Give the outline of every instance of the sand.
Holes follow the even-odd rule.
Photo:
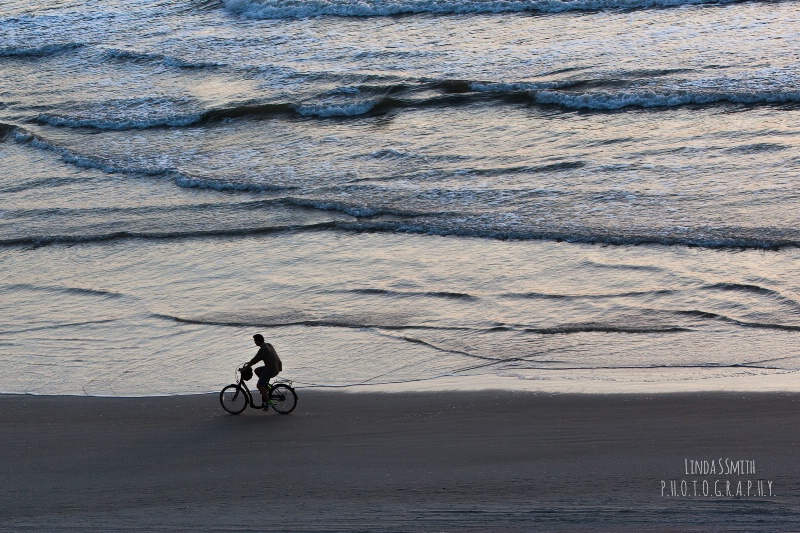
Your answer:
[[[784,393],[693,393],[646,395],[568,395],[515,392],[344,393],[304,389],[295,412],[286,416],[249,409],[239,416],[225,414],[214,395],[149,398],[109,398],[0,395],[0,448],[2,452],[0,531],[10,531],[552,531],[800,531],[800,463],[798,459],[800,395]],[[725,469],[738,464],[740,472],[719,472],[719,459]]]

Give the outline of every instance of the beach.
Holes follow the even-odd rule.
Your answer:
[[[800,469],[796,453],[800,399],[800,50],[798,1],[660,0],[11,0],[0,3],[0,435],[0,533],[24,531],[475,531],[800,531]],[[255,333],[274,346],[300,399],[290,416],[253,410],[232,417],[219,407],[218,392],[256,352]]]
[[[14,0],[0,4],[0,267],[0,394],[135,396],[213,393],[253,351],[252,334],[263,333],[285,361],[285,376],[301,387],[413,387],[464,378],[497,384],[494,388],[566,393],[678,392],[723,390],[800,391],[800,198],[798,41],[795,37],[800,3],[702,0],[322,0],[98,0],[33,3]],[[179,383],[164,369],[178,366],[193,378]]]
[[[800,395],[784,393],[715,393],[579,395],[497,391],[406,393],[332,392],[300,389],[297,409],[287,416],[248,409],[238,417],[223,412],[215,395],[126,398],[10,395],[0,396],[0,445],[4,451],[0,521],[1,531],[591,531],[800,531],[800,467],[796,459]]]

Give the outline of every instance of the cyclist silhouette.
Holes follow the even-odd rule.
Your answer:
[[[253,337],[255,344],[260,348],[258,352],[246,365],[250,367],[260,361],[264,361],[264,366],[253,370],[258,377],[257,387],[262,396],[262,408],[268,408],[269,398],[269,390],[267,387],[268,381],[278,375],[282,369],[282,363],[274,347],[269,343],[265,342],[264,337],[260,334],[255,334]]]

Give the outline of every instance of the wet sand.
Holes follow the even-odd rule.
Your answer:
[[[251,410],[234,417],[221,410],[216,395],[145,398],[107,398],[0,395],[2,474],[0,481],[0,531],[262,531],[800,531],[800,395],[776,393],[693,393],[646,395],[567,395],[515,392],[348,393],[301,390],[297,411],[287,416]],[[724,468],[739,466],[739,473],[720,472],[720,458]],[[687,460],[698,462],[687,475]]]

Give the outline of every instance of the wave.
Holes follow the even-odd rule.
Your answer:
[[[586,162],[582,161],[561,161],[561,162],[532,166],[518,166],[483,169],[469,169],[466,173],[475,175],[491,177],[492,176],[501,176],[511,174],[517,174],[528,173],[533,174],[555,172],[566,170],[573,170],[582,168],[586,166]]]
[[[792,89],[770,89],[724,90],[712,88],[705,89],[661,88],[638,89],[634,87],[615,91],[595,90],[608,85],[613,86],[620,85],[620,80],[598,78],[544,83],[526,82],[507,82],[503,83],[471,82],[470,87],[472,91],[500,95],[528,94],[532,103],[540,105],[556,106],[568,109],[605,111],[629,108],[675,108],[689,106],[708,106],[716,104],[774,105],[796,103],[800,102],[800,92]],[[746,148],[757,151],[783,149],[766,145],[758,145]],[[635,72],[625,72],[614,75],[621,78],[635,78]],[[671,74],[679,69],[653,73],[649,77]]]
[[[635,108],[659,110],[693,106],[707,106],[731,104],[742,104],[756,106],[800,103],[800,91],[692,91],[624,90],[613,92],[574,92],[569,90],[539,89],[536,84],[501,84],[471,83],[471,91],[416,98],[413,93],[423,93],[434,87],[442,92],[442,82],[402,88],[406,95],[362,97],[352,100],[297,102],[235,103],[228,106],[182,112],[143,114],[138,108],[126,115],[109,103],[109,111],[98,111],[95,116],[76,116],[65,113],[44,113],[37,116],[36,122],[56,127],[85,128],[116,131],[197,126],[237,119],[255,120],[283,116],[328,119],[366,116],[387,113],[402,109],[446,108],[494,102],[559,107],[568,110],[594,111],[603,112]],[[784,150],[785,146],[767,145],[749,145],[737,149],[753,152]],[[397,88],[385,87],[383,92],[391,92]]]
[[[119,231],[100,234],[68,235],[35,235],[5,238],[0,240],[0,246],[16,247],[21,246],[29,246],[38,247],[65,244],[85,244],[124,240],[181,240],[186,239],[243,237],[268,234],[302,231],[317,231],[335,229],[337,222],[323,222],[308,224],[299,224],[280,226],[254,227],[242,229],[231,229],[225,228],[196,231],[173,231],[153,232]]]
[[[12,134],[18,127],[8,124],[0,123],[0,142],[4,142],[7,139],[12,136]]]
[[[587,299],[606,299],[623,298],[643,296],[666,295],[674,294],[678,291],[669,289],[662,289],[658,290],[632,291],[616,293],[600,294],[571,294],[573,295],[550,293],[531,292],[523,293],[507,293],[502,296],[512,298],[537,299],[566,299],[570,300]]]
[[[274,103],[245,103],[188,113],[179,113],[157,117],[119,118],[82,118],[66,115],[42,114],[35,118],[37,122],[57,127],[84,128],[118,131],[141,129],[153,129],[202,125],[240,118],[259,119],[291,114],[307,117],[317,116],[322,118],[356,116],[368,113],[381,105],[382,101],[368,101],[364,102],[346,102],[334,104],[320,103],[316,104]]]
[[[269,209],[275,207],[275,202],[268,200],[254,200],[250,201],[240,201],[235,204],[227,203],[208,202],[194,203],[187,206],[163,205],[98,207],[55,207],[45,206],[29,209],[12,209],[3,211],[3,216],[18,219],[33,219],[40,220],[55,217],[80,217],[102,215],[108,219],[120,220],[132,215],[152,217],[166,214],[174,215],[178,212],[189,213],[193,215],[210,210],[216,210],[221,208],[234,209],[249,211],[253,209]]]
[[[118,319],[100,319],[98,320],[93,320],[76,322],[60,323],[49,324],[44,326],[37,326],[28,328],[13,330],[6,330],[0,331],[0,335],[8,335],[38,331],[50,331],[65,328],[110,323],[120,320]]]
[[[174,169],[155,167],[124,166],[110,160],[97,157],[81,155],[47,141],[37,135],[18,127],[12,127],[11,134],[16,141],[22,144],[26,144],[32,147],[59,154],[64,162],[83,168],[100,170],[109,173],[137,174],[154,176],[175,173]]]
[[[47,57],[73,51],[83,47],[83,43],[68,42],[70,43],[56,43],[30,47],[22,46],[12,46],[0,47],[0,58],[7,57],[23,57],[32,58]]]
[[[141,129],[152,129],[197,126],[239,118],[258,119],[292,114],[307,117],[331,118],[336,117],[353,117],[367,114],[377,109],[387,110],[401,105],[393,105],[385,101],[375,101],[305,104],[282,103],[244,104],[206,110],[193,113],[177,114],[160,117],[122,118],[81,118],[67,115],[43,114],[36,117],[37,122],[55,127],[88,128],[99,130],[119,131]]]
[[[223,192],[247,192],[254,193],[280,191],[287,191],[299,189],[299,187],[293,186],[282,186],[266,184],[241,183],[195,178],[181,175],[177,175],[174,180],[175,184],[182,188],[187,188],[208,189]]]
[[[307,105],[299,105],[294,108],[297,113],[302,116],[337,117],[346,117],[363,115],[373,110],[382,101],[376,100],[372,101],[354,102],[334,104],[326,104],[326,103]]]
[[[340,202],[325,200],[320,200],[301,198],[286,198],[282,200],[291,205],[325,211],[332,211],[342,213],[360,219],[367,219],[382,216],[390,216],[408,218],[412,218],[421,214],[384,208],[345,204]],[[380,231],[384,229],[381,225],[373,227],[363,227],[362,230],[367,231]],[[353,231],[360,228],[352,227]]]
[[[29,284],[13,284],[4,286],[5,289],[14,290],[23,290],[64,293],[99,297],[106,298],[122,298],[126,296],[125,294],[111,291],[92,289],[88,289],[77,287],[49,286],[45,286]]]
[[[561,91],[544,90],[533,92],[531,96],[536,104],[553,105],[570,109],[591,110],[617,110],[630,107],[651,108],[672,108],[697,105],[704,106],[722,103],[756,105],[768,105],[794,103],[800,102],[800,91],[717,91],[711,90],[689,91],[684,90],[666,91],[644,91],[638,90],[613,93],[602,92],[577,94]]]
[[[457,92],[461,94],[469,92],[501,94],[528,94],[539,91],[562,89],[568,89],[575,86],[577,82],[572,81],[564,82],[505,82],[465,81],[466,88]],[[445,89],[449,86],[445,85]],[[449,83],[454,85],[454,82]],[[458,85],[453,86],[458,87]]]
[[[476,97],[483,94],[514,103],[519,101],[524,94],[527,102],[544,106],[556,106],[571,110],[605,111],[629,108],[676,108],[690,106],[709,106],[717,104],[771,105],[800,103],[800,91],[789,89],[738,89],[690,88],[642,88],[630,87],[615,91],[596,90],[604,86],[618,86],[621,82],[615,78],[636,78],[637,72],[614,73],[614,78],[605,78],[560,81],[554,82],[467,82],[470,92],[476,93]],[[738,148],[752,152],[786,149],[781,145],[762,144]],[[650,77],[665,75],[679,70],[651,73]],[[427,103],[432,106],[444,102],[433,97]],[[425,105],[427,102],[414,102],[413,105]],[[630,81],[624,81],[624,85],[631,85]]]
[[[800,302],[792,298],[785,296],[778,291],[757,285],[736,283],[718,283],[704,286],[700,288],[706,290],[729,291],[743,292],[766,296],[778,301],[782,302],[796,309],[800,309]]]
[[[533,12],[550,13],[558,13],[570,11],[592,11],[675,7],[687,5],[714,5],[732,3],[738,0],[317,0],[302,2],[291,0],[223,0],[225,9],[232,13],[246,18],[261,19],[309,18],[323,16],[354,17],[367,17],[430,13],[431,14],[484,14]]]
[[[448,236],[485,238],[501,240],[538,240],[587,244],[629,246],[649,245],[678,246],[718,249],[744,249],[777,250],[800,247],[800,239],[760,236],[756,237],[740,236],[729,236],[709,237],[700,232],[696,237],[684,234],[675,235],[659,233],[627,235],[599,234],[593,233],[589,227],[586,233],[575,231],[513,230],[491,227],[480,228],[456,227],[446,224],[418,221],[379,221],[360,220],[353,222],[337,222],[337,229],[367,232],[391,232]],[[374,217],[382,213],[378,209],[364,209]],[[305,206],[313,206],[315,202],[303,202]],[[318,208],[325,209],[327,204],[319,203]]]
[[[0,246],[42,246],[64,244],[85,244],[121,240],[178,240],[229,237],[240,237],[309,231],[339,231],[351,233],[401,233],[509,240],[538,240],[587,244],[626,246],[651,245],[699,247],[713,249],[740,249],[777,250],[792,247],[800,247],[800,241],[729,239],[712,240],[684,238],[670,238],[657,236],[632,238],[628,237],[556,234],[537,232],[508,232],[488,229],[483,231],[428,226],[421,224],[398,222],[368,222],[357,220],[352,222],[342,221],[328,221],[319,223],[261,227],[211,229],[204,231],[172,231],[154,232],[120,231],[101,234],[69,235],[30,235],[0,239]],[[514,297],[544,298],[569,298],[574,296],[544,295],[527,294]],[[630,297],[637,294],[627,294],[594,296],[598,298]],[[590,298],[593,296],[579,296],[578,298]]]
[[[510,331],[519,331],[544,335],[556,335],[586,333],[617,333],[640,334],[688,332],[693,330],[689,328],[674,326],[651,326],[647,327],[625,326],[597,323],[570,324],[548,328],[534,328],[528,327],[520,328],[512,326],[499,326],[486,329],[467,327],[423,326],[425,325],[368,323],[340,318],[289,320],[221,320],[198,318],[187,318],[155,313],[152,317],[182,323],[236,327],[248,327],[271,328],[303,326],[308,327],[332,327],[352,329],[372,329],[393,331],[410,330],[465,331],[487,332]],[[406,337],[401,340],[422,344],[431,345],[426,341]],[[492,358],[477,356],[463,352],[453,352],[478,358],[496,360]]]
[[[777,291],[756,285],[749,284],[733,283],[729,282],[727,283],[718,283],[704,286],[703,289],[710,290],[736,291],[745,292],[749,292],[757,294],[766,295],[781,296]]]
[[[343,292],[358,294],[375,295],[398,297],[427,297],[462,300],[477,300],[478,298],[470,294],[440,291],[397,291],[382,289],[363,288],[365,289],[352,289]]]
[[[119,99],[87,104],[82,109],[64,113],[42,113],[35,118],[35,122],[56,127],[89,128],[100,130],[126,130],[171,127],[184,127],[199,123],[203,120],[204,115],[202,110],[198,110],[199,104],[190,99],[175,99],[152,97]]]
[[[706,238],[674,237],[656,235],[628,236],[601,235],[530,231],[507,231],[500,229],[472,229],[449,225],[446,219],[439,223],[413,221],[413,215],[404,215],[398,212],[391,213],[392,218],[411,217],[411,221],[395,220],[381,220],[382,216],[389,215],[390,211],[365,207],[354,207],[346,209],[338,208],[334,210],[353,216],[353,221],[334,220],[317,223],[245,228],[220,228],[204,230],[148,232],[144,231],[118,231],[100,234],[54,235],[28,235],[0,239],[0,246],[41,246],[61,244],[84,244],[120,240],[177,240],[228,237],[245,237],[267,234],[312,231],[338,231],[352,233],[399,233],[507,240],[538,240],[587,244],[628,246],[647,245],[702,247],[716,249],[745,249],[778,250],[791,247],[800,247],[800,241],[771,239],[723,238],[712,240]],[[285,198],[274,200],[274,204],[329,210],[331,203]],[[530,293],[516,296],[535,298],[560,297],[555,295],[538,295]],[[596,297],[623,297],[627,295],[605,295]]]
[[[784,144],[770,143],[767,142],[763,143],[759,143],[737,146],[723,150],[726,152],[736,154],[740,153],[747,154],[757,154],[763,152],[777,152],[790,149],[790,146]]]
[[[624,270],[639,271],[659,273],[664,271],[663,267],[648,265],[617,263],[610,263],[587,260],[583,262],[588,266],[590,266],[595,269]]]
[[[158,63],[169,67],[173,67],[185,69],[204,69],[217,68],[223,65],[214,62],[190,61],[155,53],[141,52],[134,50],[109,49],[103,54],[106,59],[121,60],[129,60],[135,62]]]
[[[319,224],[265,228],[261,227],[228,229],[220,228],[202,232],[147,232],[121,231],[98,235],[47,235],[12,237],[0,241],[0,245],[41,245],[65,242],[88,242],[121,239],[176,239],[255,234],[271,232],[327,229],[332,231],[404,233],[511,240],[535,240],[623,246],[642,245],[684,246],[708,248],[777,250],[785,248],[800,247],[800,240],[792,234],[786,238],[779,232],[765,228],[727,228],[717,231],[700,228],[694,233],[672,232],[667,229],[654,229],[652,233],[611,233],[604,229],[584,228],[544,229],[533,227],[509,229],[501,223],[464,224],[463,213],[437,212],[433,213],[394,209],[377,206],[344,203],[340,201],[294,196],[271,199],[275,205],[291,206],[342,213],[353,219],[331,221]],[[64,162],[83,168],[96,169],[110,173],[156,176],[163,176],[174,181],[177,186],[188,188],[204,188],[230,192],[262,192],[293,189],[266,184],[231,182],[191,177],[169,168],[128,165],[98,156],[86,156],[57,145],[20,127],[0,124],[0,129],[19,143],[58,154]]]
[[[115,120],[96,118],[79,118],[47,114],[42,114],[37,117],[37,122],[57,127],[84,128],[89,128],[101,130],[118,130],[147,129],[167,127],[184,127],[199,123],[202,118],[202,114],[179,115],[156,119],[152,118]]]
[[[716,313],[698,310],[682,310],[674,312],[675,314],[695,317],[704,319],[721,321],[743,327],[763,329],[770,329],[788,331],[800,331],[800,325],[791,325],[774,323],[760,322],[752,322],[744,321]]]
[[[189,324],[240,327],[276,328],[301,326],[308,327],[329,327],[353,329],[414,330],[443,330],[470,331],[474,328],[462,327],[445,327],[414,325],[400,325],[373,323],[357,322],[342,318],[314,319],[288,320],[284,321],[278,320],[217,320],[198,318],[186,318],[162,314],[152,314],[154,318]]]
[[[36,179],[29,181],[20,183],[6,187],[0,188],[0,193],[7,194],[17,193],[31,190],[36,191],[40,190],[43,188],[53,188],[61,186],[73,184],[77,181],[81,181],[81,178],[70,177],[58,178],[49,178]],[[1,132],[0,134],[0,142],[3,138]]]
[[[603,294],[565,294],[536,292],[520,293],[507,293],[500,296],[510,298],[569,300],[600,299],[610,299],[632,297],[645,297],[677,294],[683,291],[670,289],[658,289],[656,290],[633,291]],[[800,308],[800,302],[784,296],[777,291],[756,285],[733,283],[718,283],[700,287],[700,290],[725,291],[743,292],[767,296],[784,303],[796,309]],[[800,326],[755,322],[748,322],[735,319],[714,313],[696,310],[678,311],[675,314],[710,320],[717,320],[734,324],[739,326],[755,328],[778,329],[791,331],[800,330]]]
[[[547,328],[526,328],[522,330],[531,333],[535,333],[543,335],[554,335],[584,333],[620,333],[637,334],[690,332],[691,328],[676,326],[642,326],[644,327],[611,325],[599,323],[587,323],[585,324],[571,324]]]

